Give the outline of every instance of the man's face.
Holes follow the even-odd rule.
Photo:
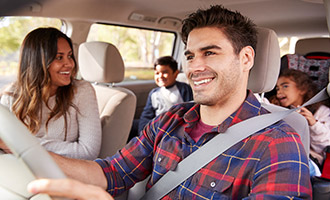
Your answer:
[[[175,72],[169,67],[171,66],[165,65],[157,65],[155,68],[154,73],[154,77],[156,84],[160,87],[165,86],[163,87],[167,87],[170,86],[174,84],[179,71],[178,70]]]
[[[240,64],[240,57],[234,53],[233,46],[227,38],[219,28],[211,27],[205,27],[203,28],[197,28],[192,30],[189,34],[187,41],[187,46],[185,54],[187,61],[187,67],[186,74],[194,94],[194,101],[203,105],[213,106],[216,105],[221,105],[227,102],[230,97],[234,94],[242,91],[243,74],[243,70]]]

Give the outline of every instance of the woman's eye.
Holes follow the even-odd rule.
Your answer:
[[[58,56],[54,59],[59,60],[63,59],[62,58],[62,56]]]

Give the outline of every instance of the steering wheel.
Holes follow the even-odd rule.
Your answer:
[[[20,121],[10,112],[8,108],[0,104],[0,137],[13,153],[14,154],[8,154],[0,153],[0,195],[1,199],[30,200],[54,200],[59,198],[53,198],[47,195],[33,195],[27,192],[27,184],[33,180],[39,178],[67,178],[46,150],[40,145],[38,141]]]

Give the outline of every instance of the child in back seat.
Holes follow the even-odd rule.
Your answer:
[[[290,108],[291,107],[297,107],[303,104],[317,93],[317,87],[310,78],[307,74],[301,71],[292,69],[286,69],[280,73],[276,86],[276,97],[272,98],[271,103]],[[325,156],[324,148],[330,144],[330,108],[326,105],[324,105],[328,102],[322,102],[306,107],[301,108],[298,112],[305,117],[308,122],[309,127],[310,131],[310,155],[315,162],[321,167],[324,160]]]
[[[187,84],[182,82],[176,81],[177,76],[179,72],[178,67],[177,61],[173,57],[169,56],[165,56],[158,58],[154,64],[154,75],[155,83],[159,86],[150,91],[146,104],[142,113],[141,114],[138,127],[139,133],[149,121],[160,114],[166,111],[172,106],[179,103],[187,102],[193,100],[193,95],[191,87]]]

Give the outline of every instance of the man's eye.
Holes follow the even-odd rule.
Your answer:
[[[203,54],[206,56],[213,55],[214,53],[210,51],[207,51]]]
[[[193,59],[193,56],[189,55],[187,57],[186,55],[186,60],[190,60]]]

